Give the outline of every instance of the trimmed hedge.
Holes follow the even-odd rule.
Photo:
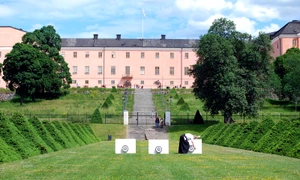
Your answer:
[[[18,160],[22,159],[21,155],[18,153],[10,146],[0,137],[0,163],[9,162],[16,160]]]
[[[11,120],[26,139],[34,144],[37,149],[39,149],[41,155],[42,154],[43,154],[55,151],[50,147],[45,142],[36,131],[35,129],[30,122],[28,122],[26,118],[23,114],[17,112],[15,113],[14,113],[10,119]]]
[[[34,144],[26,139],[12,122],[10,122],[6,116],[2,113],[0,111],[0,136],[9,146],[13,147],[16,152],[20,154],[22,158],[26,158],[40,154],[40,152],[34,145]]]
[[[250,150],[254,150],[254,147],[257,143],[274,125],[274,121],[270,118],[265,118],[249,135],[244,141],[241,145],[240,148]]]
[[[239,132],[241,133],[237,136],[236,140],[232,145],[232,147],[241,148],[242,148],[241,146],[242,144],[245,140],[258,125],[259,123],[256,121],[252,121],[245,126],[244,127],[242,131]]]
[[[70,126],[78,137],[86,144],[89,144],[90,142],[86,136],[86,135],[81,132],[78,128],[77,124],[69,124]]]
[[[219,135],[219,137],[215,142],[216,145],[225,145],[223,144],[226,138],[229,134],[230,133],[232,132],[234,127],[238,127],[233,125],[235,124],[224,124],[225,128],[223,130],[222,134]]]
[[[52,121],[52,122],[57,129],[66,137],[68,141],[71,145],[71,147],[78,147],[79,145],[73,138],[68,129],[65,128],[60,121]]]
[[[41,122],[37,117],[31,117],[33,118],[29,118],[28,121],[29,122],[32,124],[36,131],[48,146],[52,148],[55,151],[61,150],[65,148],[57,142],[55,140],[49,132],[44,126]]]
[[[77,143],[78,144],[81,146],[86,144],[74,131],[70,125],[70,123],[64,122],[61,123],[64,124],[64,125],[68,130],[72,136],[73,138]]]
[[[183,99],[181,96],[177,102],[177,105],[181,105],[185,103],[184,99]]]
[[[94,112],[91,118],[91,123],[96,123],[103,124],[102,118],[100,112],[98,108],[97,107],[94,111]]]
[[[51,121],[42,121],[42,122],[45,127],[49,132],[55,140],[57,142],[62,146],[65,148],[71,148],[72,146],[72,145],[67,139],[54,125]]]

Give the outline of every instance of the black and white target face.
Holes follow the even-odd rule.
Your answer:
[[[162,147],[161,146],[157,146],[155,149],[155,150],[157,153],[161,153],[162,151]]]
[[[189,152],[193,152],[195,150],[194,146],[190,146],[189,148]]]
[[[127,145],[123,145],[121,149],[123,152],[128,152],[129,148]]]

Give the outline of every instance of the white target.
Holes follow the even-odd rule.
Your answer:
[[[129,147],[127,145],[123,145],[121,149],[122,149],[123,152],[128,152],[129,151]]]
[[[189,152],[193,152],[195,150],[194,146],[190,146],[189,148]]]
[[[162,151],[162,147],[161,146],[157,146],[155,149],[155,150],[157,153],[161,153]]]

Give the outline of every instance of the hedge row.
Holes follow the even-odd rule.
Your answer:
[[[29,157],[52,152],[68,148],[71,148],[97,142],[99,141],[94,134],[92,130],[89,125],[85,124],[74,124],[65,122],[55,121],[41,121],[35,117],[28,119],[20,113],[15,113],[9,118],[4,115],[4,113],[0,112],[0,163],[23,159]]]
[[[265,153],[269,153],[292,157],[300,158],[300,119],[288,120],[290,119],[283,119],[276,123],[270,118],[266,118],[260,123],[253,121],[249,123],[233,124],[227,124],[219,123],[209,127],[202,134],[202,138],[204,143],[226,146],[227,147],[231,147],[261,152]]]

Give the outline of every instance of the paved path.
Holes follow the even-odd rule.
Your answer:
[[[162,128],[156,128],[154,122],[154,118],[153,120],[153,124],[149,125],[128,125],[127,128],[127,138],[131,138],[139,140],[158,139],[168,139],[167,129],[167,125]],[[135,89],[134,94],[134,100],[133,115],[134,115],[138,112],[141,115],[148,115],[152,113],[150,112],[155,112],[155,107],[152,98],[152,94],[151,89]],[[134,117],[129,119],[129,124],[136,124],[136,116],[133,116]],[[148,117],[144,116],[140,116],[138,120],[143,120],[143,118],[149,118],[149,115]]]

